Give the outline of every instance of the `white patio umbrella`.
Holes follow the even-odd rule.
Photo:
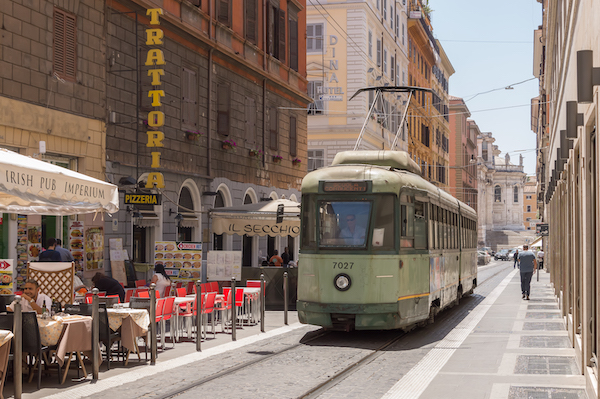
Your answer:
[[[65,168],[42,161],[4,149],[0,149],[0,212],[23,214],[65,215],[100,212],[116,213],[119,208],[118,190],[117,186]]]

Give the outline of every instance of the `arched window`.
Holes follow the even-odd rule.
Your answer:
[[[500,201],[501,203],[501,187],[498,185],[496,185],[494,189],[494,194],[495,202],[499,203]]]
[[[519,201],[519,189],[517,185],[515,185],[513,189],[513,194],[514,198],[513,199],[514,203],[518,203]]]

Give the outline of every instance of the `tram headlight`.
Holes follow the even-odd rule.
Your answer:
[[[343,274],[338,274],[334,279],[334,284],[336,288],[337,289],[341,291],[345,291],[349,289],[351,285],[351,279],[349,275],[341,273]]]

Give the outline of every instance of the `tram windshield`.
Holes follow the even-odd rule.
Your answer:
[[[351,246],[364,247],[367,241],[372,202],[346,201],[323,201],[319,203],[320,237],[320,242],[321,246]]]

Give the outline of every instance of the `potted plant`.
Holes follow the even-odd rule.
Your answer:
[[[192,140],[197,140],[203,133],[199,131],[187,130],[186,133],[186,138],[189,140],[194,141]]]
[[[295,167],[296,166],[300,165],[302,161],[298,158],[294,158],[293,160],[292,158],[292,163]]]
[[[282,156],[280,155],[273,155],[272,157],[273,163],[280,163],[282,159]]]
[[[222,141],[222,147],[224,150],[231,151],[235,151],[236,147],[236,145],[235,141],[229,139]]]
[[[250,149],[249,151],[249,155],[252,157],[259,159],[261,159],[260,158],[262,154],[262,150],[258,149]]]

